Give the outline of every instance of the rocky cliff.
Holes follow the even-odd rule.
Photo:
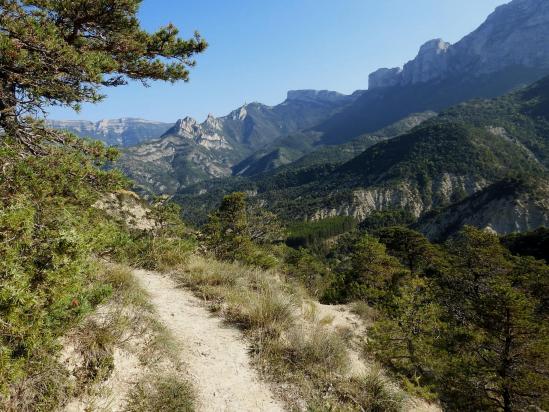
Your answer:
[[[418,223],[417,228],[432,240],[440,241],[455,233],[464,225],[469,225],[481,228],[485,228],[500,234],[529,231],[537,228],[549,226],[549,185],[545,182],[525,182],[513,180],[506,180],[492,185],[456,204],[435,213],[428,214]]]
[[[405,64],[403,68],[381,69],[371,74],[369,80],[370,89],[395,86],[404,86],[459,77],[463,75],[478,76],[497,72],[510,67],[538,68],[543,67],[549,68],[549,2],[545,0],[514,0],[509,3],[498,7],[479,28],[455,44],[451,45],[441,39],[430,40],[421,47],[417,57]]]

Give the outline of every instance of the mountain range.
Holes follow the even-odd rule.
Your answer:
[[[374,212],[405,210],[419,220],[419,228],[434,238],[443,237],[459,227],[455,221],[470,222],[503,233],[527,230],[549,224],[548,170],[549,162],[549,76],[531,86],[495,99],[479,99],[458,105],[442,112],[399,136],[376,143],[351,160],[314,163],[295,163],[273,171],[249,177],[228,178],[205,182],[179,191],[175,198],[182,204],[189,219],[199,221],[217,204],[224,193],[235,191],[245,191],[261,204],[276,212],[287,220],[317,220],[334,216],[352,216],[361,221]]]
[[[369,89],[345,95],[329,91],[300,90],[288,92],[287,99],[279,105],[247,104],[222,117],[209,116],[202,124],[187,116],[170,125],[142,121],[133,128],[113,127],[117,132],[94,132],[102,128],[91,124],[54,124],[125,148],[117,165],[136,182],[137,189],[146,194],[170,194],[183,205],[187,218],[199,223],[228,191],[245,190],[261,204],[277,212],[287,220],[304,219],[314,220],[337,215],[349,215],[361,221],[375,211],[406,210],[416,218],[418,227],[432,238],[443,238],[461,224],[469,222],[504,233],[546,225],[548,213],[547,194],[548,87],[549,59],[549,2],[545,0],[513,0],[495,10],[480,27],[453,45],[439,39],[430,40],[420,47],[418,55],[400,68],[382,68],[369,75]],[[503,210],[500,221],[491,208],[496,206]]]
[[[245,158],[280,137],[311,127],[357,99],[360,91],[350,96],[328,91],[301,90],[288,92],[287,99],[279,105],[269,106],[259,103],[246,104],[225,116],[216,118],[210,114],[202,124],[189,117],[180,120],[160,138],[125,150],[117,165],[137,182],[142,190],[155,193],[175,193],[178,189],[207,179],[231,175],[233,167]]]
[[[48,120],[47,124],[51,127],[58,129],[66,130],[80,136],[102,141],[110,146],[126,147],[136,145],[157,138],[163,134],[174,125],[174,124],[134,118],[123,118],[121,119],[103,120],[96,122],[76,120],[65,121],[53,120]]]

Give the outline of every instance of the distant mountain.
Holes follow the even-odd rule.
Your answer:
[[[476,125],[458,120],[452,126],[442,125],[425,130],[433,139],[425,141],[426,135],[415,135],[417,145],[405,147],[403,137],[395,141],[383,142],[399,133],[378,134],[387,126],[411,119],[411,127],[423,121],[422,113],[443,112],[450,107],[475,98],[493,98],[527,86],[549,74],[549,2],[545,0],[515,0],[496,9],[479,28],[453,45],[436,38],[421,47],[417,57],[400,68],[379,70],[370,76],[370,89],[347,96],[333,92],[304,90],[289,92],[286,101],[279,105],[271,107],[256,103],[245,105],[226,116],[218,118],[211,116],[200,124],[189,118],[182,119],[160,139],[126,150],[118,166],[131,176],[144,191],[171,194],[204,180],[235,176],[274,183],[281,176],[292,180],[296,177],[303,184],[302,177],[322,179],[342,162],[352,161],[337,173],[343,184],[332,177],[315,189],[325,194],[329,184],[342,190],[349,190],[349,183],[372,186],[374,176],[382,182],[390,171],[360,167],[369,162],[383,168],[395,163],[388,156],[404,156],[395,170],[406,167],[410,170],[421,163],[416,158],[421,150],[421,160],[430,164],[428,149],[436,157],[440,152],[441,146],[434,144],[435,138],[455,148],[455,152],[478,157],[477,167],[482,173],[472,178],[475,182],[470,185],[464,181],[450,183],[456,188],[446,200],[452,202],[469,195],[491,183],[498,170],[515,170],[520,165],[531,165],[533,157],[543,165],[545,152],[539,148],[544,145],[538,136],[538,145],[528,146],[530,159],[525,160],[526,152],[512,153],[512,145],[500,142],[514,130],[508,125],[504,134],[495,126],[488,124]],[[339,189],[337,199],[326,199],[310,205],[298,196],[304,188],[296,188],[283,210],[289,211],[295,198],[304,213],[288,212],[292,216],[309,216],[311,210],[317,209],[317,217],[333,214],[351,214],[362,216],[369,211],[353,207],[354,199],[344,198]],[[497,161],[485,163],[478,159],[490,156],[474,145],[472,135],[480,146],[496,151],[507,146]],[[423,199],[416,211],[418,215],[439,203],[434,195],[432,204]],[[374,209],[395,205],[395,199],[378,200],[385,195],[378,194]],[[425,185],[419,183],[417,192],[391,194],[398,197],[419,196]],[[384,151],[385,159],[372,158],[371,145],[377,150]],[[446,177],[437,175],[435,184],[447,186]],[[238,185],[250,180],[238,178],[233,181]],[[278,202],[273,198],[273,209]],[[473,147],[477,152],[467,152]],[[502,147],[490,147],[496,143]]]
[[[492,98],[532,83],[549,74],[549,2],[545,0],[513,0],[508,4],[498,7],[479,28],[454,45],[449,44],[440,39],[431,40],[422,46],[417,57],[400,68],[380,69],[370,75],[369,89],[358,98],[354,104],[314,128],[316,132],[321,133],[324,142],[336,144],[382,128],[412,113],[418,113],[430,110],[439,112],[453,105],[475,98]]]
[[[258,103],[247,104],[222,117],[216,118],[210,114],[202,124],[189,117],[180,120],[159,139],[125,150],[121,159],[117,165],[136,181],[143,191],[157,193],[174,193],[177,189],[206,179],[231,175],[233,166],[257,150],[279,138],[313,126],[355,100],[359,93],[350,96],[328,91],[301,90],[288,92],[287,99],[282,103],[273,107]]]
[[[431,226],[422,226],[435,237],[450,230],[445,227],[462,218],[470,222],[480,222],[504,233],[513,230],[530,230],[547,221],[549,211],[545,196],[549,162],[549,76],[528,88],[491,100],[476,100],[453,107],[398,137],[375,144],[351,160],[341,164],[328,163],[304,165],[300,168],[289,166],[276,171],[247,178],[213,182],[181,191],[177,197],[192,218],[196,218],[206,211],[203,205],[214,205],[225,191],[246,190],[259,202],[288,219],[318,219],[338,215],[348,215],[362,220],[373,212],[405,209],[420,219],[435,209],[444,208],[443,228],[435,229]],[[522,205],[514,214],[506,212],[509,219],[506,225],[501,224],[496,215],[501,211],[489,207],[494,197],[483,197],[482,193],[497,194],[498,183],[517,176],[542,183],[499,192],[509,211],[515,203]],[[467,216],[453,212],[464,210],[456,205],[467,201]],[[534,211],[531,220],[523,215],[529,211]]]
[[[133,118],[124,118],[120,119],[104,120],[95,122],[75,120],[71,121],[63,121],[51,120],[46,123],[51,127],[69,131],[81,137],[99,140],[111,146],[127,147],[158,138],[174,125],[173,124]]]
[[[314,131],[305,131],[278,139],[273,143],[256,152],[233,167],[233,174],[241,176],[251,176],[262,173],[268,172],[282,166],[291,164],[297,167],[304,165],[343,162],[352,158],[378,142],[397,136],[408,131],[437,113],[429,112],[412,114],[374,133],[362,135],[346,143],[338,145],[323,145],[322,134]]]
[[[400,68],[380,69],[369,76],[369,88],[374,89],[386,87],[404,86],[456,78],[463,76],[470,77],[490,75],[511,67],[520,67],[532,69],[549,66],[549,47],[547,43],[549,36],[549,3],[545,0],[514,0],[497,8],[480,27],[453,45],[439,39],[431,40],[422,46],[417,57]]]
[[[475,98],[493,98],[529,84],[549,74],[549,4],[546,0],[515,0],[496,9],[479,28],[454,45],[437,39],[426,42],[420,49],[416,58],[405,64],[403,68],[381,69],[369,75],[369,90],[358,94],[356,101],[312,128],[280,139],[256,152],[233,167],[233,174],[247,176],[268,171],[297,160],[304,155],[324,146],[340,145],[365,134],[369,135],[412,114],[433,111],[438,112],[458,103]]]
[[[304,188],[295,213],[302,210],[309,218],[318,218],[340,214],[364,218],[372,211],[400,208],[407,209],[419,217],[431,209],[452,204],[483,189],[509,175],[547,176],[549,162],[549,77],[530,87],[494,100],[477,100],[457,106],[426,122],[409,133],[394,139],[377,144],[335,170],[327,177]]]

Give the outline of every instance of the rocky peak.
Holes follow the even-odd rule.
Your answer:
[[[369,88],[371,89],[387,87],[390,87],[398,85],[400,79],[399,76],[402,70],[399,66],[395,68],[381,68],[377,70],[369,75]]]
[[[197,125],[196,120],[188,116],[178,120],[175,125],[174,128],[168,131],[167,134],[177,134],[179,135],[188,133],[189,134],[193,133]]]
[[[202,124],[201,126],[208,129],[215,130],[221,130],[222,128],[222,124],[221,120],[215,117],[210,113]]]
[[[230,120],[240,121],[244,120],[247,116],[248,115],[248,111],[249,103],[248,105],[247,103],[237,109],[234,110],[227,115],[227,118],[232,119]]]
[[[436,55],[442,54],[446,52],[450,46],[450,43],[446,42],[439,38],[428,41],[421,46],[419,51],[418,56],[431,55],[435,54]]]

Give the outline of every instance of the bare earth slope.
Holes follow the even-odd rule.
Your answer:
[[[168,328],[182,348],[181,359],[186,365],[191,379],[197,389],[201,410],[206,411],[232,411],[236,412],[255,411],[283,411],[283,407],[274,397],[267,384],[261,382],[257,374],[250,364],[246,344],[241,335],[236,329],[226,326],[221,319],[211,315],[198,299],[190,292],[177,288],[175,284],[169,277],[137,269],[134,273],[141,285],[148,293],[161,321]]]

